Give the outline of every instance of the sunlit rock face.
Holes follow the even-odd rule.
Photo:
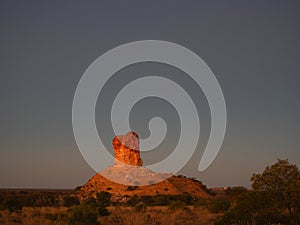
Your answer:
[[[210,198],[210,194],[205,186],[199,181],[183,177],[174,176],[170,173],[154,172],[147,168],[142,166],[143,162],[140,156],[139,141],[138,135],[134,132],[130,131],[125,135],[114,137],[112,142],[114,150],[114,165],[110,166],[96,174],[85,184],[76,191],[76,195],[82,202],[90,198],[96,198],[97,193],[104,191],[112,194],[111,200],[114,202],[127,202],[129,196],[155,196],[159,194],[166,195],[182,195],[189,193],[190,195],[202,198]]]
[[[114,164],[117,165],[123,165],[142,166],[143,162],[140,156],[139,141],[138,135],[134,132],[132,131],[130,132],[129,132],[125,135],[115,136],[112,142],[114,150]]]

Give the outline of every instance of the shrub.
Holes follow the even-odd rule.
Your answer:
[[[171,203],[168,208],[170,209],[168,210],[172,210],[183,209],[185,207],[185,203],[181,201],[178,200],[176,201],[171,202]]]
[[[96,196],[97,200],[98,206],[102,206],[105,207],[110,205],[111,203],[110,198],[111,200],[111,194],[108,192],[103,191],[99,193],[98,192]]]
[[[132,196],[127,202],[127,204],[130,206],[135,206],[139,201],[139,197],[136,195]]]
[[[192,196],[188,193],[184,193],[184,194],[180,196],[181,200],[182,201],[187,205],[192,205],[194,202],[194,197]]]
[[[127,189],[128,191],[132,191],[137,189],[139,187],[135,186],[128,186]]]
[[[106,207],[104,206],[99,206],[98,208],[98,212],[100,216],[108,216],[110,214]]]
[[[155,205],[154,196],[142,196],[141,195],[140,200],[146,204],[146,205],[150,206],[151,205]]]
[[[267,192],[263,191],[250,191],[252,192],[247,192],[240,195],[237,199],[233,207],[228,210],[221,219],[218,220],[214,225],[219,225],[244,224],[254,224],[258,225],[273,224],[293,224],[290,219],[284,211],[280,208],[276,208],[276,201],[274,201],[273,195]]]
[[[83,204],[74,206],[70,209],[68,216],[69,224],[72,225],[97,225],[99,224],[97,220],[98,216],[97,208],[96,208],[91,205],[84,203]]]
[[[204,207],[207,208],[207,200],[205,199],[198,198],[194,200],[193,206],[196,208]]]
[[[162,195],[158,194],[160,195],[153,196],[153,205],[168,205],[170,202],[169,196],[167,195]]]
[[[66,213],[55,213],[57,214],[46,213],[45,215],[44,213],[44,218],[52,221],[59,222],[68,222],[68,217]]]
[[[63,205],[67,207],[69,207],[75,205],[79,205],[80,202],[79,201],[77,197],[75,196],[67,196],[63,198]]]
[[[228,200],[224,199],[214,199],[216,200],[212,200],[208,205],[208,209],[213,213],[215,213],[224,212],[228,210],[230,206],[230,202]]]
[[[134,210],[137,212],[145,212],[147,208],[146,204],[144,202],[140,202],[138,203],[134,206]]]
[[[8,209],[10,212],[19,211],[17,210],[22,210],[23,206],[23,205],[20,199],[16,196],[11,196],[4,199],[4,200],[2,204],[3,204],[4,208]]]
[[[89,197],[91,198],[87,198],[84,202],[84,204],[85,204],[92,207],[97,208],[98,204],[95,198]]]
[[[98,192],[96,196],[97,198],[97,202],[98,212],[100,216],[108,216],[110,214],[107,209],[106,207],[110,205],[111,205],[111,194],[108,192],[103,191],[99,193]]]

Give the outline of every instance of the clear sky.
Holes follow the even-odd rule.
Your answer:
[[[277,158],[287,158],[300,167],[300,100],[300,76],[299,72],[300,52],[300,3],[296,1],[167,1],[75,1],[74,1],[1,1],[0,6],[0,122],[0,188],[19,187],[50,188],[72,188],[83,184],[95,173],[82,157],[74,139],[72,127],[72,102],[76,87],[85,70],[97,57],[114,47],[128,42],[149,39],[163,40],[177,43],[194,51],[209,65],[221,85],[227,105],[228,120],[226,136],[220,152],[213,164],[201,174],[197,169],[209,131],[209,113],[204,96],[194,97],[199,100],[200,118],[203,129],[198,150],[180,173],[190,176],[197,177],[210,187],[242,185],[249,186],[252,173],[261,171],[267,165],[275,162]],[[151,114],[165,116],[170,131],[176,131],[176,123],[177,115],[170,106],[159,100],[149,102],[145,101],[142,106],[137,105],[132,111],[133,127],[142,137],[147,135],[147,127]],[[103,116],[102,109],[109,101],[115,91],[122,86],[117,73],[114,78],[116,85],[115,90],[107,90],[104,99],[96,108],[98,132],[103,134],[104,142],[110,145],[113,136],[109,130],[103,131],[100,126],[110,121]],[[197,91],[179,71],[160,65],[146,65],[137,65],[134,71],[160,72],[176,79],[192,93]],[[159,149],[168,153],[179,133],[171,132],[170,138]],[[133,68],[129,67],[121,71],[130,81]],[[159,156],[144,154],[143,160],[150,163]]]

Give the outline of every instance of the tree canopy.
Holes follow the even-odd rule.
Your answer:
[[[267,166],[262,173],[253,174],[251,179],[253,190],[239,194],[237,198],[234,198],[234,202],[227,212],[223,216],[222,218],[215,223],[216,225],[247,224],[263,225],[268,224],[295,225],[300,223],[300,172],[297,166],[291,163],[287,160],[282,160],[278,159],[277,162],[270,166]]]
[[[276,163],[270,166],[267,166],[261,174],[254,174],[251,178],[253,190],[262,190],[267,191],[273,194],[277,201],[278,206],[286,207],[290,214],[294,214],[299,209],[300,193],[300,172],[297,166],[288,162],[288,160],[282,160],[278,159]]]

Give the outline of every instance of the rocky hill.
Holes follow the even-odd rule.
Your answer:
[[[76,194],[81,201],[90,197],[95,197],[97,192],[105,191],[111,193],[112,197],[111,201],[125,201],[128,197],[136,195],[141,196],[147,195],[152,196],[160,194],[167,195],[180,195],[188,192],[191,195],[204,198],[209,198],[210,196],[209,192],[205,186],[199,181],[195,179],[192,179],[181,176],[174,176],[170,174],[156,173],[142,166],[142,160],[140,157],[138,137],[136,133],[130,132],[122,136],[117,136],[113,139],[113,143],[115,159],[114,165],[107,168],[94,176],[85,184],[76,191]]]

